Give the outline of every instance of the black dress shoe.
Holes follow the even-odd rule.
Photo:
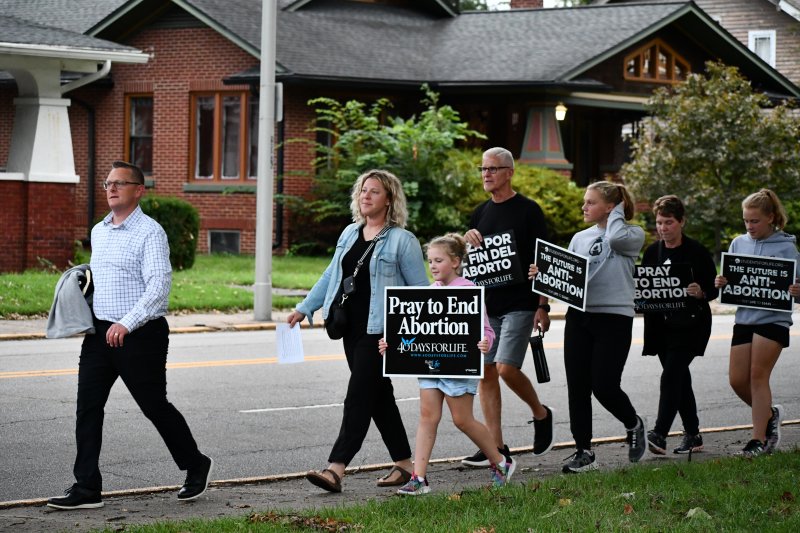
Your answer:
[[[208,486],[212,472],[214,463],[212,459],[204,455],[202,465],[194,468],[188,469],[186,479],[184,484],[178,493],[178,500],[185,501],[196,499],[205,492]]]
[[[104,506],[102,501],[100,491],[96,491],[80,487],[75,484],[63,492],[65,496],[50,498],[47,503],[48,507],[64,510],[83,509],[99,508]]]

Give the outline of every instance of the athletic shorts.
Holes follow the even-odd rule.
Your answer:
[[[784,348],[788,348],[790,344],[789,328],[777,324],[767,323],[769,324],[750,325],[734,324],[731,346],[735,346],[739,345],[752,343],[753,335],[757,334],[762,337],[772,340],[780,344]]]
[[[438,389],[443,392],[446,396],[453,397],[458,397],[467,394],[476,395],[478,386],[479,379],[473,378],[418,378],[420,389]]]
[[[496,337],[492,347],[489,352],[485,354],[484,364],[504,363],[520,369],[523,365],[533,327],[534,311],[514,311],[497,317],[489,316],[490,324],[495,332]]]

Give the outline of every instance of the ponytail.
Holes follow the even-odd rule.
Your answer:
[[[763,187],[760,191],[751,194],[742,201],[742,208],[756,208],[766,215],[773,215],[773,226],[778,230],[783,230],[788,221],[785,209],[777,195],[771,190]]]
[[[635,215],[635,206],[631,194],[624,185],[607,181],[598,181],[589,185],[586,189],[598,191],[605,202],[615,204],[623,203],[625,220],[630,220]]]

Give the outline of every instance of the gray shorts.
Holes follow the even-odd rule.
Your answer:
[[[484,364],[504,363],[520,369],[523,365],[533,327],[534,311],[514,311],[497,317],[489,316],[490,324],[495,332],[496,338],[490,351],[484,355]]]

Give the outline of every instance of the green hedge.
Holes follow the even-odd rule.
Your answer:
[[[174,270],[182,270],[191,268],[194,264],[200,223],[199,215],[195,207],[183,200],[172,197],[161,197],[147,195],[141,199],[140,204],[143,211],[159,223],[164,229],[167,235],[170,249],[170,261]]]

